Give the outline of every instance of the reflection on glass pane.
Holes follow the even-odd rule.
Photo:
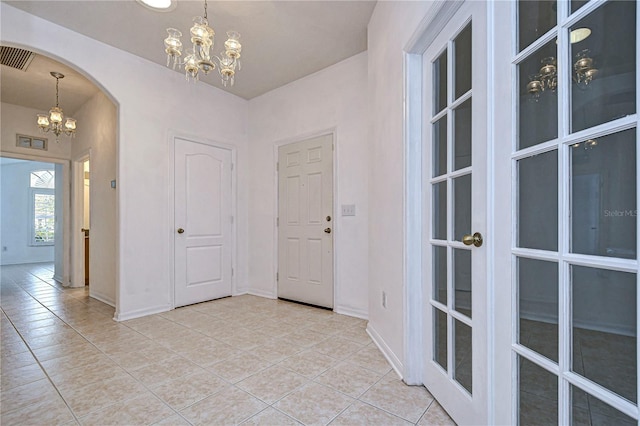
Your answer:
[[[525,358],[519,356],[519,382],[518,403],[519,425],[551,425],[558,424],[558,381],[557,376],[538,366]]]
[[[434,115],[443,110],[447,105],[447,51],[445,50],[433,64],[434,84]]]
[[[454,110],[454,170],[458,170],[465,167],[471,166],[472,162],[471,153],[472,141],[472,110],[471,99],[468,99]]]
[[[447,314],[434,307],[433,309],[434,323],[433,360],[437,362],[443,369],[447,370]]]
[[[558,132],[558,102],[556,89],[557,81],[555,77],[557,50],[555,38],[535,52],[524,61],[518,65],[519,85],[519,119],[518,148],[522,149],[557,138]],[[529,2],[534,4],[547,2]]]
[[[603,402],[602,401],[574,386],[571,386],[572,410],[572,425],[595,425],[637,426],[637,422],[630,417]]]
[[[586,425],[591,424],[591,415],[588,402],[588,394],[573,385],[570,385],[571,395],[571,424],[576,425]]]
[[[472,254],[470,250],[460,249],[453,249],[453,265],[454,281],[453,285],[454,291],[454,309],[463,314],[471,318],[472,314],[472,296],[471,277],[472,269],[471,258]]]
[[[571,151],[572,179],[571,183],[572,199],[572,251],[576,253],[634,259],[636,258],[636,222],[637,210],[636,189],[636,129],[626,131],[573,145]]]
[[[636,274],[577,266],[572,266],[572,293],[573,309],[572,316],[574,353],[580,353],[579,357],[573,357],[573,371],[603,386],[635,403],[637,402],[637,355],[636,348],[637,340],[636,317]]]
[[[586,4],[590,0],[571,0],[571,13],[573,13]]]
[[[557,14],[555,1],[542,1],[520,0],[518,3],[518,17],[519,39],[519,51],[521,51],[547,32],[556,25]]]
[[[558,263],[522,258],[518,258],[518,303],[519,325],[518,342],[558,363]]]
[[[454,67],[455,73],[455,78],[454,82],[455,88],[455,100],[471,89],[472,63],[472,24],[470,23],[458,36],[454,41],[455,63]]]
[[[447,181],[432,184],[433,192],[433,238],[436,239],[447,240]]]
[[[518,160],[518,247],[557,251],[558,245],[558,198],[557,163],[557,151],[553,150],[536,156]]]
[[[583,34],[577,39],[583,39],[571,44],[571,54],[573,66],[572,103],[572,131],[575,132],[635,113],[636,109],[636,25],[636,1],[612,1],[594,11],[571,28],[573,34]]]
[[[445,247],[432,245],[433,251],[433,298],[439,302],[445,305],[447,304],[447,248]]]
[[[470,393],[472,393],[472,328],[457,320],[454,321],[455,347],[454,345],[455,360],[454,379],[459,383]]]
[[[454,213],[454,240],[458,241],[462,241],[463,236],[471,233],[471,196],[472,190],[471,175],[469,174],[453,179]]]
[[[433,124],[433,176],[435,177],[447,173],[447,117],[444,116]]]

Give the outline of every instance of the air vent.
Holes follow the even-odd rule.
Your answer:
[[[27,50],[16,48],[9,47],[5,46],[1,46],[0,55],[1,64],[24,71],[26,71],[29,65],[33,59],[35,55],[33,52]]]

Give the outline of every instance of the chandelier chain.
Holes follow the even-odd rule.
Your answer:
[[[59,91],[58,87],[59,83],[59,79],[60,78],[56,77],[56,107],[59,107]]]
[[[207,19],[207,1],[205,0],[204,3],[204,19]]]

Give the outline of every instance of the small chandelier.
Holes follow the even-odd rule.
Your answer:
[[[212,60],[216,60],[219,74],[225,87],[229,84],[233,87],[236,68],[240,70],[241,43],[239,42],[240,34],[234,31],[227,32],[228,39],[224,44],[224,49],[219,56],[211,55],[210,51],[213,47],[215,31],[208,25],[207,14],[207,1],[204,0],[204,15],[192,18],[194,23],[190,31],[192,47],[186,50],[184,60],[181,60],[182,52],[181,32],[174,28],[167,28],[168,37],[164,40],[165,50],[167,54],[167,66],[173,65],[174,70],[177,66],[184,66],[187,82],[191,79],[198,80],[200,71],[206,75],[216,68],[216,64]]]
[[[526,87],[533,100],[538,101],[541,93],[548,89],[555,93],[558,84],[557,75],[557,65],[556,58],[552,57],[547,57],[541,60],[541,67],[538,73],[530,77],[530,80]],[[590,57],[590,53],[588,49],[584,49],[575,55],[574,59],[573,68],[572,79],[579,89],[586,89],[599,72],[594,66],[594,60]],[[590,28],[584,27],[573,29],[569,35],[569,40],[571,44],[581,42],[588,38],[592,32]]]
[[[48,116],[44,114],[37,114],[37,123],[43,134],[50,131],[56,135],[56,142],[58,139],[59,135],[63,133],[71,137],[75,137],[76,129],[76,120],[67,116],[63,126],[64,116],[63,112],[59,105],[59,80],[65,77],[64,75],[58,72],[49,72],[56,80],[56,106],[51,108]]]
[[[541,67],[538,74],[531,77],[527,86],[527,90],[534,100],[538,100],[542,92],[549,89],[554,93],[558,86],[557,75],[557,65],[555,57],[547,57],[541,60]],[[586,89],[599,72],[594,66],[594,60],[589,56],[590,52],[587,48],[576,54],[574,59],[572,79],[580,89]]]

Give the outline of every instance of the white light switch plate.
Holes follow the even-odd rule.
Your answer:
[[[355,216],[355,205],[353,204],[349,204],[351,205],[342,205],[342,216]]]

